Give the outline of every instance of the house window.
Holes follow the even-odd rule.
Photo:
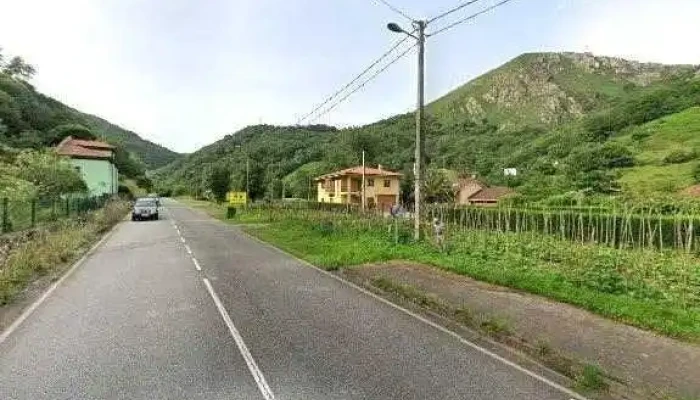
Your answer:
[[[384,187],[386,188],[390,188],[391,186],[391,180],[385,179],[384,182]]]
[[[368,187],[374,187],[374,179],[370,179],[372,178],[366,180],[368,181],[366,182]]]

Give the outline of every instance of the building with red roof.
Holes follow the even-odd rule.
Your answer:
[[[364,193],[367,207],[372,208],[376,207],[386,211],[400,202],[400,180],[403,174],[385,169],[380,165],[376,168],[357,166],[325,174],[316,178],[317,185],[318,201],[322,202],[342,204],[362,204],[362,197]],[[364,175],[364,191],[362,183]]]
[[[94,140],[89,140],[79,139],[68,136],[61,141],[55,149],[56,153],[69,158],[76,171],[80,173],[88,188],[90,194],[95,196],[116,194],[118,190],[118,171],[114,162],[114,153],[115,147],[105,142]]]

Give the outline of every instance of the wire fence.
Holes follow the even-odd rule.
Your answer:
[[[18,200],[5,197],[0,199],[0,234],[5,234],[22,231],[49,224],[58,220],[79,217],[90,211],[102,208],[111,196],[68,196],[64,197],[37,198]]]

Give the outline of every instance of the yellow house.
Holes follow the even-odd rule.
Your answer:
[[[345,204],[362,204],[362,186],[363,166],[357,166],[320,176],[315,179],[317,183],[318,202]],[[368,208],[378,207],[383,210],[388,210],[391,206],[400,203],[400,179],[403,174],[383,169],[380,164],[377,168],[364,167],[366,204]]]

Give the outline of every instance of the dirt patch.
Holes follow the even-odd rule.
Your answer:
[[[476,281],[467,277],[431,267],[404,262],[393,262],[345,269],[343,275],[356,282],[386,291],[409,291],[403,297],[415,297],[418,304],[480,331],[496,340],[521,349],[562,373],[578,379],[579,370],[590,376],[591,366],[600,366],[610,381],[620,383],[638,396],[666,399],[671,395],[681,398],[700,398],[700,346],[684,343],[606,319],[570,305],[559,303],[540,297]]]

